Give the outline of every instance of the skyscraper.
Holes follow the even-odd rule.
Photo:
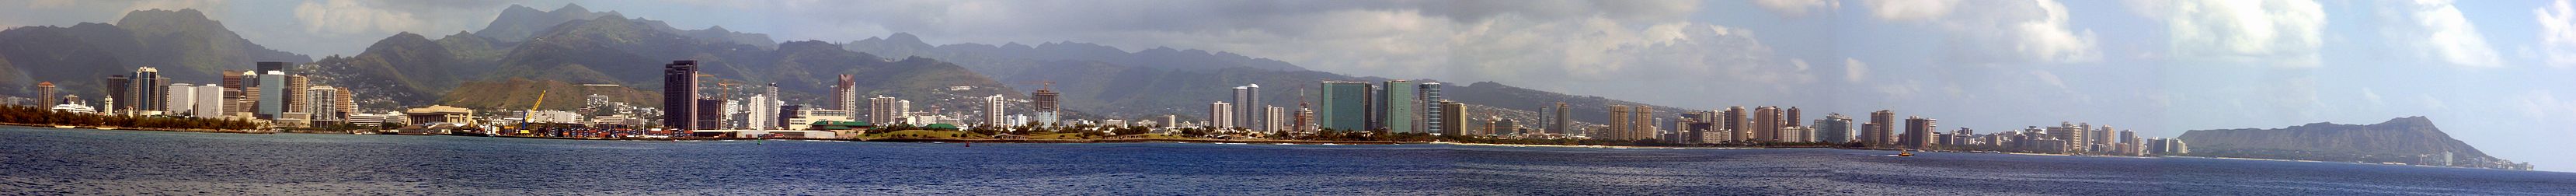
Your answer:
[[[834,86],[830,95],[831,99],[830,108],[845,111],[859,111],[859,97],[855,91],[855,81],[853,76],[848,74],[840,74],[837,82]]]
[[[697,67],[695,61],[687,60],[679,60],[665,65],[664,76],[664,87],[663,91],[664,99],[663,109],[665,113],[664,125],[667,128],[685,130],[697,130],[698,128],[694,126],[697,121],[696,111],[699,107],[697,100],[697,86],[698,82],[696,77]]]
[[[195,108],[189,109],[194,116],[201,117],[219,117],[230,114],[226,110],[226,101],[224,95],[230,89],[227,89],[215,84],[203,84],[205,85],[195,87],[192,93],[196,96],[189,99],[195,102],[190,104]]]
[[[1629,118],[1633,117],[1630,113],[1631,107],[1624,105],[1610,105],[1608,116],[1610,117],[1608,126],[1605,130],[1599,133],[1590,134],[1596,138],[1602,138],[1612,140],[1632,140],[1622,133],[1626,133],[1632,126],[1628,125],[1630,122]]]
[[[1326,81],[1321,83],[1319,121],[1320,126],[1324,128],[1345,131],[1364,131],[1373,129],[1368,124],[1375,115],[1371,110],[1373,84],[1362,82]]]
[[[1632,107],[1631,117],[1631,122],[1627,123],[1631,127],[1626,134],[1628,138],[1632,140],[1653,139],[1658,138],[1657,121],[1654,115],[1653,107],[1648,105],[1640,105]]]
[[[166,81],[159,74],[157,68],[149,67],[139,67],[131,75],[131,87],[128,95],[119,99],[134,99],[130,101],[124,101],[131,104],[130,109],[138,111],[165,111],[168,90]]]
[[[1236,119],[1234,113],[1235,105],[1224,102],[1213,102],[1210,106],[1208,118],[1210,123],[1208,126],[1214,129],[1231,129],[1237,127],[1232,119]]]
[[[1572,134],[1570,130],[1570,108],[1568,104],[1564,102],[1556,102],[1554,110],[1554,114],[1552,122],[1549,123],[1549,133],[1556,134]]]
[[[307,108],[299,110],[310,115],[306,119],[314,121],[339,121],[344,119],[337,108],[337,104],[339,100],[335,100],[339,91],[335,88],[330,86],[312,86],[297,92],[299,92],[301,98],[311,103],[300,104]]]
[[[1785,114],[1785,126],[1790,127],[1802,127],[1801,122],[1801,116],[1799,108],[1793,106],[1786,109]]]
[[[1447,100],[1441,100],[1439,111],[1434,113],[1440,116],[1433,119],[1441,122],[1434,123],[1434,130],[1441,131],[1443,135],[1456,136],[1468,135],[1463,126],[1466,125],[1464,116],[1465,112],[1465,107],[1463,103]],[[1501,134],[1499,133],[1489,132],[1483,134]]]
[[[264,73],[272,71],[278,71],[283,72],[288,65],[288,62],[256,62],[256,73]]]
[[[283,93],[286,108],[284,112],[315,114],[316,112],[312,110],[313,102],[313,97],[305,91],[310,88],[309,78],[299,75],[285,75],[286,86],[284,88],[289,91],[283,91],[292,93]]]
[[[280,71],[267,71],[258,77],[258,96],[260,96],[257,104],[258,110],[257,116],[262,119],[274,119],[279,115],[286,112],[285,98],[285,94],[291,94],[286,88],[286,75]]]
[[[1051,90],[1051,82],[1040,89],[1032,93],[1032,97],[1034,113],[1037,120],[1043,124],[1051,124],[1058,123],[1061,117],[1058,99],[1059,93]]]
[[[1817,127],[1819,140],[1825,142],[1839,144],[1852,142],[1852,118],[1836,113],[1831,113],[1823,119],[1818,119],[1814,125]]]
[[[1267,112],[1262,110],[1268,107],[1259,104],[1259,86],[1255,84],[1233,87],[1233,101],[1234,111],[1240,112],[1231,118],[1225,119],[1231,121],[1235,124],[1251,130],[1267,130],[1267,127],[1263,127],[1263,121],[1267,119],[1263,115]]]
[[[1287,121],[1285,117],[1290,111],[1283,107],[1266,106],[1262,115],[1264,119],[1259,121],[1265,129],[1272,129],[1267,131],[1278,131],[1285,130],[1285,126],[1283,123]]]
[[[1902,141],[1907,148],[1920,150],[1925,149],[1929,149],[1932,145],[1934,138],[1935,119],[1922,118],[1918,116],[1910,116],[1905,124],[1906,130],[1904,138]]]
[[[778,114],[777,107],[770,104],[774,101],[765,95],[754,95],[746,99],[746,104],[747,108],[745,120],[744,121],[747,129],[758,130],[767,130],[772,129],[771,124],[775,119],[774,115]]]
[[[695,100],[696,108],[690,110],[691,114],[691,130],[714,129],[723,129],[724,107],[726,105],[724,100],[707,97],[702,97]]]
[[[1448,122],[1443,120],[1442,109],[1445,100],[1440,92],[1442,83],[1436,82],[1426,82],[1418,84],[1416,101],[1421,105],[1422,116],[1422,120],[1418,120],[1415,126],[1429,133],[1447,133],[1441,123]]]
[[[911,112],[909,107],[910,101],[897,98],[887,97],[880,95],[878,97],[870,98],[867,110],[868,120],[873,123],[886,124],[896,124],[909,118],[908,116]]]
[[[1722,131],[1727,131],[1729,136],[1728,141],[1751,141],[1757,138],[1745,119],[1748,115],[1743,107],[1739,106],[1731,106],[1721,113]]]
[[[109,99],[101,102],[109,105],[108,107],[98,108],[98,111],[103,114],[114,113],[128,109],[123,107],[135,105],[128,102],[133,100],[131,93],[134,84],[132,79],[125,75],[112,75],[105,81],[108,92],[103,98]]]
[[[1764,106],[1754,109],[1753,120],[1749,128],[1753,132],[1755,140],[1771,142],[1777,142],[1786,141],[1783,137],[1781,119],[1784,115],[1780,109],[1772,106]]]
[[[36,99],[39,99],[37,108],[50,108],[58,104],[59,98],[55,96],[55,92],[56,86],[49,82],[40,82],[36,87]]]
[[[196,96],[194,85],[183,83],[175,83],[162,88],[165,92],[159,93],[167,97],[161,98],[165,103],[159,104],[164,107],[156,110],[166,111],[165,115],[184,115],[195,116],[193,110],[196,106],[194,105]]]
[[[983,98],[985,102],[984,108],[985,118],[983,123],[993,126],[1009,126],[1018,122],[1008,122],[1004,120],[1006,115],[1004,110],[1006,98],[999,94]]]
[[[1416,126],[1420,118],[1420,114],[1419,86],[1414,83],[1403,80],[1384,81],[1378,102],[1381,104],[1379,108],[1381,120],[1379,126],[1384,128],[1391,133],[1421,133],[1421,129]]]
[[[1882,110],[1871,113],[1869,123],[1864,125],[1865,132],[1869,136],[1866,141],[1875,145],[1887,145],[1896,144],[1898,137],[1893,131],[1894,121],[1892,111],[1886,110]]]

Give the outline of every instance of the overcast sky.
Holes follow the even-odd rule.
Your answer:
[[[376,40],[403,31],[442,35],[481,28],[512,3],[549,11],[573,2],[595,11],[616,11],[692,29],[721,25],[731,30],[769,34],[778,40],[823,40],[840,43],[906,31],[935,44],[1075,41],[1105,44],[1132,50],[1163,46],[1224,51],[1282,60],[1312,69],[1351,75],[1433,79],[1454,82],[1494,81],[1523,87],[1692,108],[1771,105],[1800,106],[1810,113],[1860,114],[1879,109],[1939,119],[1944,130],[1963,127],[1992,132],[2071,121],[2133,129],[2151,137],[2172,137],[2190,129],[2273,128],[2316,122],[2367,124],[2404,116],[2429,116],[2454,137],[2502,158],[2534,162],[2545,170],[2576,171],[2575,143],[2576,92],[2576,12],[2567,1],[2340,1],[2336,0],[2110,1],[1988,1],[1966,0],[1846,1],[1782,0],[1680,2],[1652,1],[1038,1],[1004,0],[852,1],[824,0],[768,1],[685,0],[603,1],[355,1],[351,0],[163,1],[4,0],[21,6],[0,6],[0,26],[53,25],[113,21],[129,9],[200,8],[252,41],[274,48],[317,56],[354,54]]]

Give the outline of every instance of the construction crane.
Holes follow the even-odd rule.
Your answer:
[[[530,134],[530,125],[534,120],[533,115],[542,105],[544,99],[551,91],[541,91],[540,95],[528,110],[523,113],[522,121],[519,125],[519,134]]]

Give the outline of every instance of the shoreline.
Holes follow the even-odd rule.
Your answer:
[[[262,130],[234,130],[212,129],[182,129],[160,128],[142,128],[120,127],[105,127],[83,126],[59,125],[26,124],[12,123],[0,123],[0,126],[12,126],[23,127],[46,128],[69,129],[92,130],[142,131],[181,132],[208,133],[256,134],[272,134],[279,133],[278,131]]]

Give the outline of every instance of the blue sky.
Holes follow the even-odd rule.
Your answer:
[[[201,8],[257,43],[307,55],[353,54],[374,41],[399,31],[439,35],[479,29],[503,8],[514,3],[548,11],[572,2],[596,11],[616,11],[692,29],[718,25],[737,31],[771,34],[775,39],[845,42],[901,32],[915,33],[933,44],[1077,41],[1099,43],[1134,50],[1163,46],[1224,51],[1282,60],[1317,70],[1356,75],[1434,79],[1455,82],[1494,81],[1517,86],[1691,108],[1776,105],[1799,106],[1809,112],[1858,114],[1881,109],[1939,119],[1943,128],[1962,127],[1991,132],[2072,121],[2130,129],[2151,137],[2172,137],[2191,129],[2274,128],[2317,122],[2367,124],[2405,116],[2428,116],[2447,132],[2498,157],[2535,163],[2544,170],[2576,171],[2576,158],[2563,150],[2576,148],[2576,114],[2576,34],[2576,10],[2551,12],[2554,1],[2360,1],[2326,0],[2196,1],[2061,1],[1951,0],[1867,1],[1795,0],[1715,1],[981,1],[702,1],[698,0],[570,1],[148,0],[140,1],[3,0],[0,9],[0,26],[51,25],[114,21],[124,10]]]

